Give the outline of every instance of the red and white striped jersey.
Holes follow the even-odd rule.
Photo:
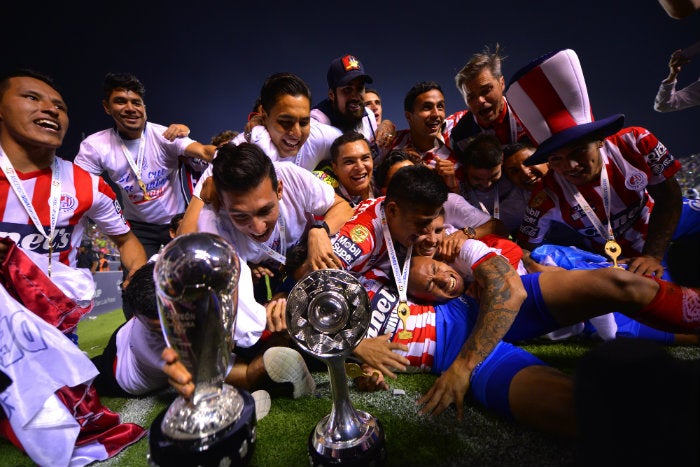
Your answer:
[[[616,241],[620,244],[625,256],[638,256],[641,252],[646,239],[648,223],[654,202],[645,188],[661,183],[670,178],[680,169],[681,165],[652,133],[642,127],[628,127],[605,139],[600,153],[609,177],[611,189],[610,218]],[[519,240],[533,244],[541,244],[553,220],[570,226],[591,242],[591,248],[602,254],[607,238],[602,238],[583,210],[563,184],[567,182],[550,170],[544,178],[542,186],[534,190],[532,195],[518,235]],[[607,222],[600,183],[600,179],[577,187],[605,227]]]
[[[385,196],[373,199],[369,199],[362,202],[355,208],[355,213],[351,219],[345,223],[333,240],[333,248],[334,252],[342,262],[345,269],[357,276],[368,273],[371,278],[376,278],[378,274],[386,278],[391,277],[391,266],[382,230],[381,210]]]
[[[61,166],[61,193],[59,214],[52,242],[53,248],[53,259],[75,268],[77,251],[81,242],[88,218],[94,221],[101,232],[107,235],[120,235],[129,232],[129,226],[122,215],[120,206],[113,191],[101,177],[89,173],[68,161],[59,158]],[[20,248],[45,255],[49,253],[49,243],[43,234],[39,232],[16,195],[4,173],[0,172],[0,237],[10,237]],[[51,167],[28,173],[17,173],[42,225],[48,234],[50,227],[50,207],[49,202],[52,177]]]

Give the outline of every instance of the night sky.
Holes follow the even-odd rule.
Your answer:
[[[536,0],[404,2],[318,2],[239,1],[141,2],[67,2],[49,7],[27,2],[27,6],[2,6],[2,70],[27,66],[55,77],[68,104],[71,124],[60,155],[72,160],[82,137],[111,126],[111,119],[101,110],[101,83],[106,72],[133,72],[144,83],[149,120],[166,125],[173,122],[189,124],[192,137],[206,143],[214,134],[226,129],[241,130],[265,77],[284,70],[298,74],[310,85],[314,104],[327,96],[326,71],[331,59],[349,52],[361,60],[382,95],[385,117],[394,121],[399,129],[407,127],[402,104],[406,91],[418,81],[433,80],[443,85],[448,114],[466,107],[454,84],[454,76],[473,53],[500,42],[506,58],[502,68],[507,82],[514,72],[541,54],[560,48],[572,48],[578,53],[587,82],[594,116],[601,118],[616,113],[625,113],[627,125],[648,127],[678,158],[700,152],[700,107],[664,114],[653,111],[653,100],[661,80],[668,74],[668,62],[671,52],[700,40],[700,12],[678,21],[669,17],[656,0],[590,0],[586,1]],[[679,75],[679,88],[700,77],[700,56]]]

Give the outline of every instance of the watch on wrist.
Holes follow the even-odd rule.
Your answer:
[[[320,228],[324,229],[329,237],[330,237],[330,229],[328,225],[325,221],[319,220],[315,220],[310,227],[310,229],[319,228]]]
[[[475,229],[470,226],[461,229],[463,233],[467,236],[468,239],[475,239],[477,235]]]

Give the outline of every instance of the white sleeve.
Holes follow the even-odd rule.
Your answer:
[[[460,195],[456,193],[449,193],[447,201],[444,205],[445,211],[445,222],[450,224],[458,228],[471,227],[476,228],[486,223],[491,220],[491,216],[468,202]]]
[[[238,306],[234,333],[233,337],[236,347],[248,348],[255,344],[259,339],[266,326],[266,310],[264,306],[255,301],[253,287],[251,270],[245,261],[240,261],[241,270],[238,285]]]
[[[654,109],[659,112],[668,112],[680,110],[695,106],[700,104],[700,79],[680,90],[676,90],[676,81],[668,83],[662,81],[654,102]]]
[[[453,265],[456,269],[466,281],[474,281],[473,270],[474,266],[483,258],[490,254],[498,254],[497,250],[489,247],[481,241],[472,239],[468,239],[463,244],[459,254]]]

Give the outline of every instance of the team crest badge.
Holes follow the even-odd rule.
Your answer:
[[[353,56],[351,55],[347,55],[342,58],[342,61],[345,71],[348,72],[352,70],[358,70],[360,67],[359,61]]]
[[[628,189],[637,191],[642,189],[646,187],[647,183],[647,179],[646,174],[640,171],[634,171],[625,181],[625,185]]]
[[[350,232],[351,239],[355,244],[359,244],[363,242],[369,237],[369,230],[365,226],[359,225],[353,228]]]
[[[68,193],[62,193],[60,199],[60,209],[65,212],[70,212],[75,210],[77,203],[77,201],[73,195]]]
[[[531,207],[536,208],[540,206],[547,198],[547,194],[545,191],[541,191],[535,195],[532,199],[530,203]]]

